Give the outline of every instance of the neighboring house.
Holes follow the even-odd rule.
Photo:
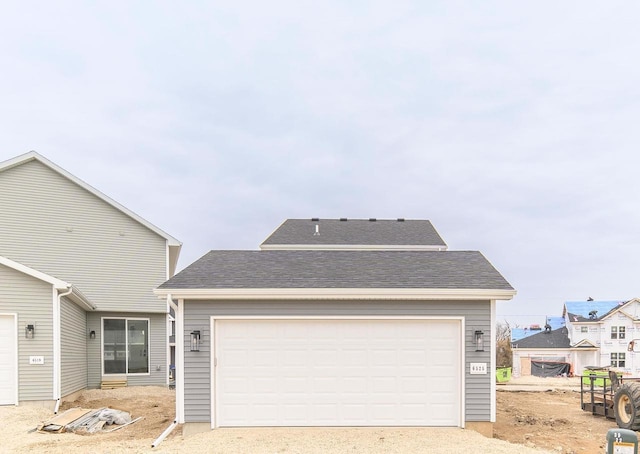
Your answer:
[[[511,341],[514,342],[518,341],[521,339],[538,334],[548,325],[550,326],[552,330],[555,330],[565,326],[565,321],[563,317],[546,317],[544,325],[540,325],[536,324],[523,328],[511,328]]]
[[[640,304],[638,299],[627,301],[569,301],[564,304],[563,315],[567,330],[554,331],[554,337],[543,333],[517,340],[512,343],[514,376],[531,374],[531,363],[538,361],[564,361],[570,364],[573,373],[580,376],[587,367],[610,367],[629,375],[640,375],[640,356],[628,349],[630,340],[640,338]]]
[[[105,382],[134,385],[167,385],[169,360],[168,323],[169,303],[154,296],[153,289],[173,275],[181,246],[177,240],[35,152],[31,152],[0,164],[0,346],[0,404],[38,403],[52,407],[60,403],[62,398],[85,388],[98,388]]]
[[[230,426],[442,426],[467,427],[490,435],[495,417],[495,354],[494,333],[496,300],[510,300],[516,292],[479,251],[450,251],[428,220],[313,220],[288,220],[261,244],[261,251],[211,251],[155,290],[160,297],[176,300],[177,419],[188,431]]]
[[[513,364],[513,376],[545,376],[575,373],[571,368],[573,355],[566,326],[554,330],[548,329],[540,331],[533,335],[519,339],[512,344]]]
[[[583,366],[613,367],[627,375],[639,376],[640,372],[640,357],[632,351],[628,350],[629,344],[632,340],[640,338],[640,303],[638,299],[632,299],[628,301],[606,301],[566,302],[563,312],[569,331],[568,336],[573,347],[591,347],[597,349],[595,357],[576,357],[576,362]]]

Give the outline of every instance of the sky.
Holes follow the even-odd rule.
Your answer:
[[[480,250],[519,292],[511,301],[497,303],[498,320],[521,326],[544,322],[545,316],[560,316],[565,300],[624,300],[640,296],[639,196],[640,92],[640,3],[612,1],[521,2],[505,1],[271,1],[2,2],[0,15],[0,162],[34,150],[183,242],[179,268],[183,268],[212,249],[255,249],[286,218],[399,218],[431,220],[451,250]]]

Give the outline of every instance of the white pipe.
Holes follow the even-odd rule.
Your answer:
[[[177,425],[177,421],[174,420],[172,424],[154,441],[151,446],[153,448],[157,447],[171,432]]]

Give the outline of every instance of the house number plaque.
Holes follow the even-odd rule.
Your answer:
[[[470,374],[474,375],[476,374],[483,375],[487,374],[487,363],[470,363]]]

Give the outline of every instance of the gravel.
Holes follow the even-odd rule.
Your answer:
[[[226,428],[185,437],[179,435],[168,438],[158,448],[152,449],[151,444],[160,433],[154,434],[153,438],[131,438],[125,429],[108,434],[78,435],[69,433],[59,434],[27,433],[41,422],[52,417],[51,412],[45,409],[31,406],[0,407],[0,425],[3,429],[2,452],[30,453],[35,452],[68,454],[75,453],[176,453],[193,452],[276,454],[395,453],[463,453],[468,451],[476,453],[537,454],[548,452],[485,437],[474,431],[455,428]]]

